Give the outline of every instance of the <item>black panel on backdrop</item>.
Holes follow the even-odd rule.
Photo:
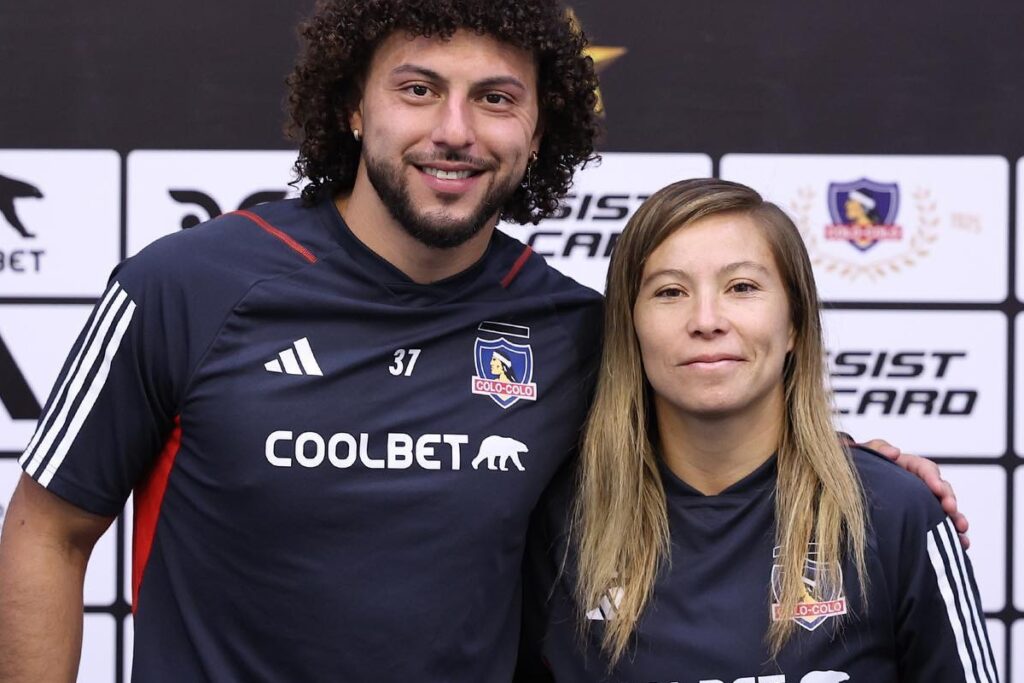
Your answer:
[[[1024,103],[1019,76],[1024,70],[1018,27],[1024,26],[1024,3],[1001,0],[978,7],[961,3],[904,2],[812,3],[691,2],[582,0],[571,3],[596,44],[624,47],[629,51],[601,74],[608,119],[606,149],[626,151],[781,152],[852,153],[997,153],[1014,157],[1024,154],[1024,133],[1018,119]],[[102,3],[8,3],[0,7],[0,75],[5,86],[5,104],[0,109],[0,147],[187,148],[288,148],[281,134],[284,81],[296,54],[295,23],[312,8],[312,1],[254,4],[237,0],[142,3],[114,0]]]

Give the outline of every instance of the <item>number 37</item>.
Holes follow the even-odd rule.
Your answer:
[[[411,376],[416,363],[421,351],[420,349],[399,349],[394,352],[394,361],[388,368],[391,375],[398,376],[402,375],[407,376]]]

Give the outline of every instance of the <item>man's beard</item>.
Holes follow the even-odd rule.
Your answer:
[[[426,246],[439,249],[448,249],[460,246],[480,232],[515,192],[518,184],[512,176],[505,182],[491,187],[474,211],[464,219],[457,219],[442,215],[432,215],[418,211],[414,205],[402,176],[402,166],[392,165],[364,153],[365,165],[369,181],[392,216],[408,234]],[[449,154],[444,161],[465,161],[459,154]]]

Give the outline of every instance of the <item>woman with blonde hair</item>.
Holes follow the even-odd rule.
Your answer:
[[[817,293],[808,256],[796,227],[780,209],[745,186],[712,178],[679,182],[656,192],[634,215],[617,244],[608,275],[604,349],[596,395],[585,432],[571,524],[551,546],[557,571],[542,650],[556,681],[832,683],[839,681],[995,681],[996,672],[970,564],[942,507],[918,480],[872,452],[840,444],[833,424]]]

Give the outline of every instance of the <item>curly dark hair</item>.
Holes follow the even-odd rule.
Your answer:
[[[529,183],[521,183],[500,211],[502,220],[533,224],[556,211],[559,202],[571,186],[575,167],[597,158],[593,148],[600,124],[595,108],[597,82],[592,60],[583,54],[587,38],[557,4],[557,0],[320,0],[312,17],[299,28],[305,47],[292,74],[288,77],[290,118],[285,131],[300,147],[295,169],[299,177],[310,180],[301,193],[304,201],[310,204],[325,194],[349,191],[354,183],[361,147],[351,134],[348,118],[358,103],[360,85],[378,43],[398,29],[414,36],[449,38],[460,28],[490,36],[533,53],[538,69],[538,98],[543,134],[538,156],[530,168]]]

